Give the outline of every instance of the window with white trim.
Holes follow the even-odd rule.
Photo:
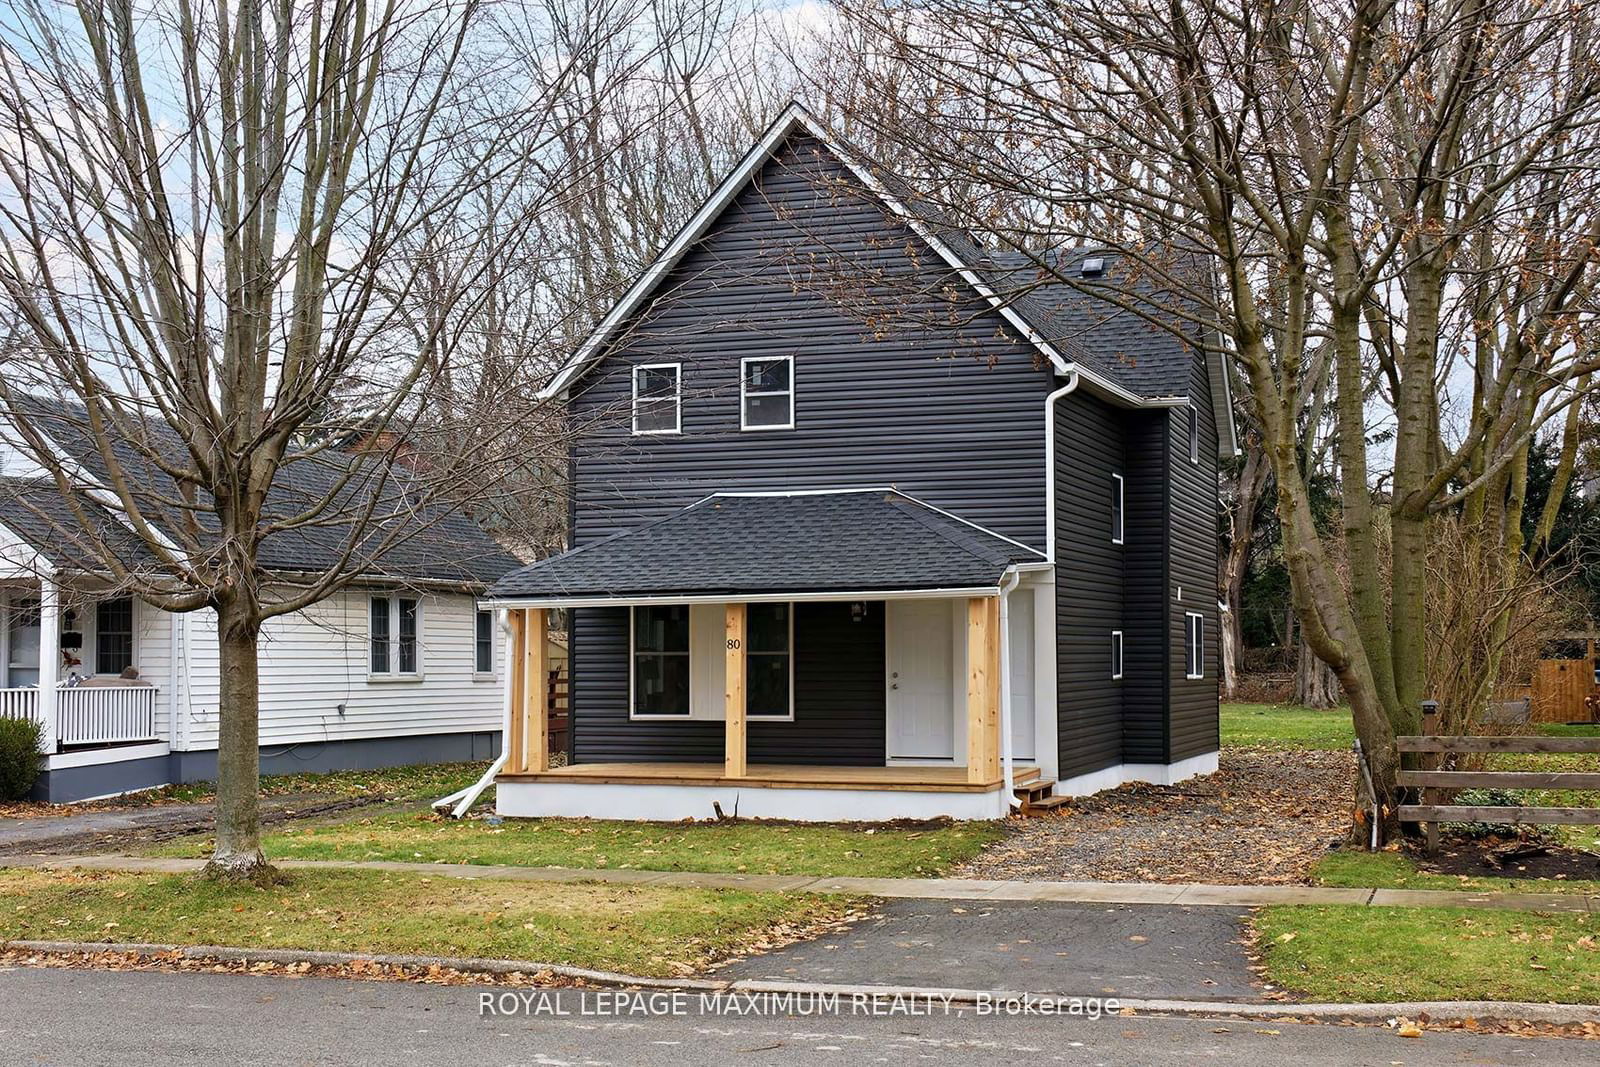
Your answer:
[[[793,357],[747,357],[741,360],[741,430],[790,429],[794,427],[794,376]]]
[[[1113,630],[1110,636],[1110,655],[1111,679],[1116,680],[1123,678],[1123,631]]]
[[[1205,667],[1204,644],[1204,616],[1198,613],[1186,613],[1186,677],[1191,680],[1203,678]]]
[[[474,672],[480,674],[492,674],[494,669],[494,611],[480,609],[475,612],[474,627]]]
[[[383,677],[413,677],[420,675],[419,642],[419,603],[416,598],[395,595],[370,597],[369,618],[369,675]]]
[[[1189,459],[1191,463],[1198,464],[1200,460],[1200,437],[1197,407],[1191,406],[1187,408],[1188,418],[1188,439]]]
[[[630,719],[722,720],[725,716],[726,633],[724,604],[634,606],[631,619]],[[793,605],[780,603],[750,603],[746,610],[746,716],[753,720],[793,720]]]
[[[1111,539],[1112,543],[1120,545],[1124,543],[1125,487],[1123,475],[1112,473]]]
[[[95,605],[96,626],[95,643],[95,674],[115,677],[134,664],[134,608],[132,597],[118,597],[99,601]]]
[[[787,603],[752,603],[747,606],[746,629],[746,716],[751,719],[793,719],[792,683],[793,607]]]
[[[690,606],[685,604],[637,606],[632,609],[632,687],[631,714],[635,717],[671,716],[689,717],[691,709],[690,690]]]
[[[681,429],[681,363],[639,365],[633,368],[632,426],[635,434],[679,433]]]

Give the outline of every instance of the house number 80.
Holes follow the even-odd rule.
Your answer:
[[[727,639],[727,648],[730,650],[738,650],[741,646],[741,641],[738,639]]]

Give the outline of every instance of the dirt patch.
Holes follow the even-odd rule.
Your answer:
[[[1077,880],[1239,884],[1293,884],[1306,882],[1311,865],[1347,830],[1354,793],[1354,761],[1351,753],[1233,748],[1222,750],[1218,772],[1172,786],[1130,785],[1073,801],[1050,816],[1008,819],[1006,836],[956,873],[965,877],[1039,880]]]
[[[1600,854],[1554,844],[1544,846],[1545,852],[1508,859],[1502,867],[1491,858],[1496,851],[1524,843],[1491,839],[1445,839],[1438,853],[1429,856],[1418,852],[1414,856],[1420,870],[1431,873],[1479,878],[1534,879],[1564,879],[1585,880],[1600,879]]]

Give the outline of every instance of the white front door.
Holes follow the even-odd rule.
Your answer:
[[[940,599],[888,600],[886,612],[887,756],[890,761],[922,761],[955,762],[955,673],[953,666],[955,620],[952,601]]]

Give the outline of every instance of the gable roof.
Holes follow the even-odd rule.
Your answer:
[[[378,492],[378,501],[350,559],[357,574],[376,579],[419,580],[471,587],[485,585],[521,564],[466,515],[455,509],[418,502],[407,473],[372,454],[349,454],[327,449],[283,466],[262,510],[264,523],[301,515],[323,498],[347,496],[353,508],[364,505],[370,494]],[[155,560],[116,513],[116,505],[95,504],[90,495],[109,482],[111,472],[88,426],[82,405],[34,395],[23,399],[30,423],[50,440],[83,481],[73,496],[109,518],[126,536],[106,542],[129,569],[155,564]],[[337,564],[351,535],[352,523],[340,520],[338,506],[323,517],[268,534],[261,542],[259,558],[265,569],[287,573],[319,571]],[[62,535],[51,527],[70,531],[78,526],[71,507],[53,481],[29,487],[26,498],[34,508],[0,499],[0,521],[50,557],[36,537],[59,542]],[[159,533],[162,519],[171,515],[181,492],[171,477],[130,441],[118,440],[111,447],[115,464],[135,487],[132,492]],[[183,440],[157,415],[144,420],[141,430],[145,448],[173,458],[174,464],[189,462]],[[218,531],[203,502],[188,514],[201,526],[201,538]]]
[[[1103,301],[1057,278],[1036,276],[1019,288],[1017,283],[1025,257],[985,252],[968,232],[944,220],[927,203],[918,199],[886,170],[840,140],[798,102],[791,103],[715,189],[703,205],[608,312],[540,392],[540,399],[556,398],[603,356],[604,348],[704,235],[755,175],[796,132],[818,140],[895,216],[911,229],[1062,376],[1077,372],[1092,389],[1117,403],[1128,407],[1171,407],[1189,402],[1191,348],[1139,315]],[[1081,316],[1100,303],[1092,313],[1088,330]],[[1113,354],[1138,349],[1134,357]],[[1233,439],[1224,433],[1224,446]]]
[[[994,593],[1006,569],[1018,563],[1043,563],[1043,554],[888,487],[784,494],[719,493],[648,524],[572,550],[508,574],[489,589],[487,599],[561,604],[627,603],[653,599],[781,599],[791,595],[926,591]]]
[[[98,559],[101,544],[132,570],[151,567],[157,562],[144,542],[106,508],[84,496],[72,500],[63,494],[54,480],[43,478],[0,477],[0,523],[57,569],[90,572],[104,570]],[[80,513],[87,522],[80,522]]]

